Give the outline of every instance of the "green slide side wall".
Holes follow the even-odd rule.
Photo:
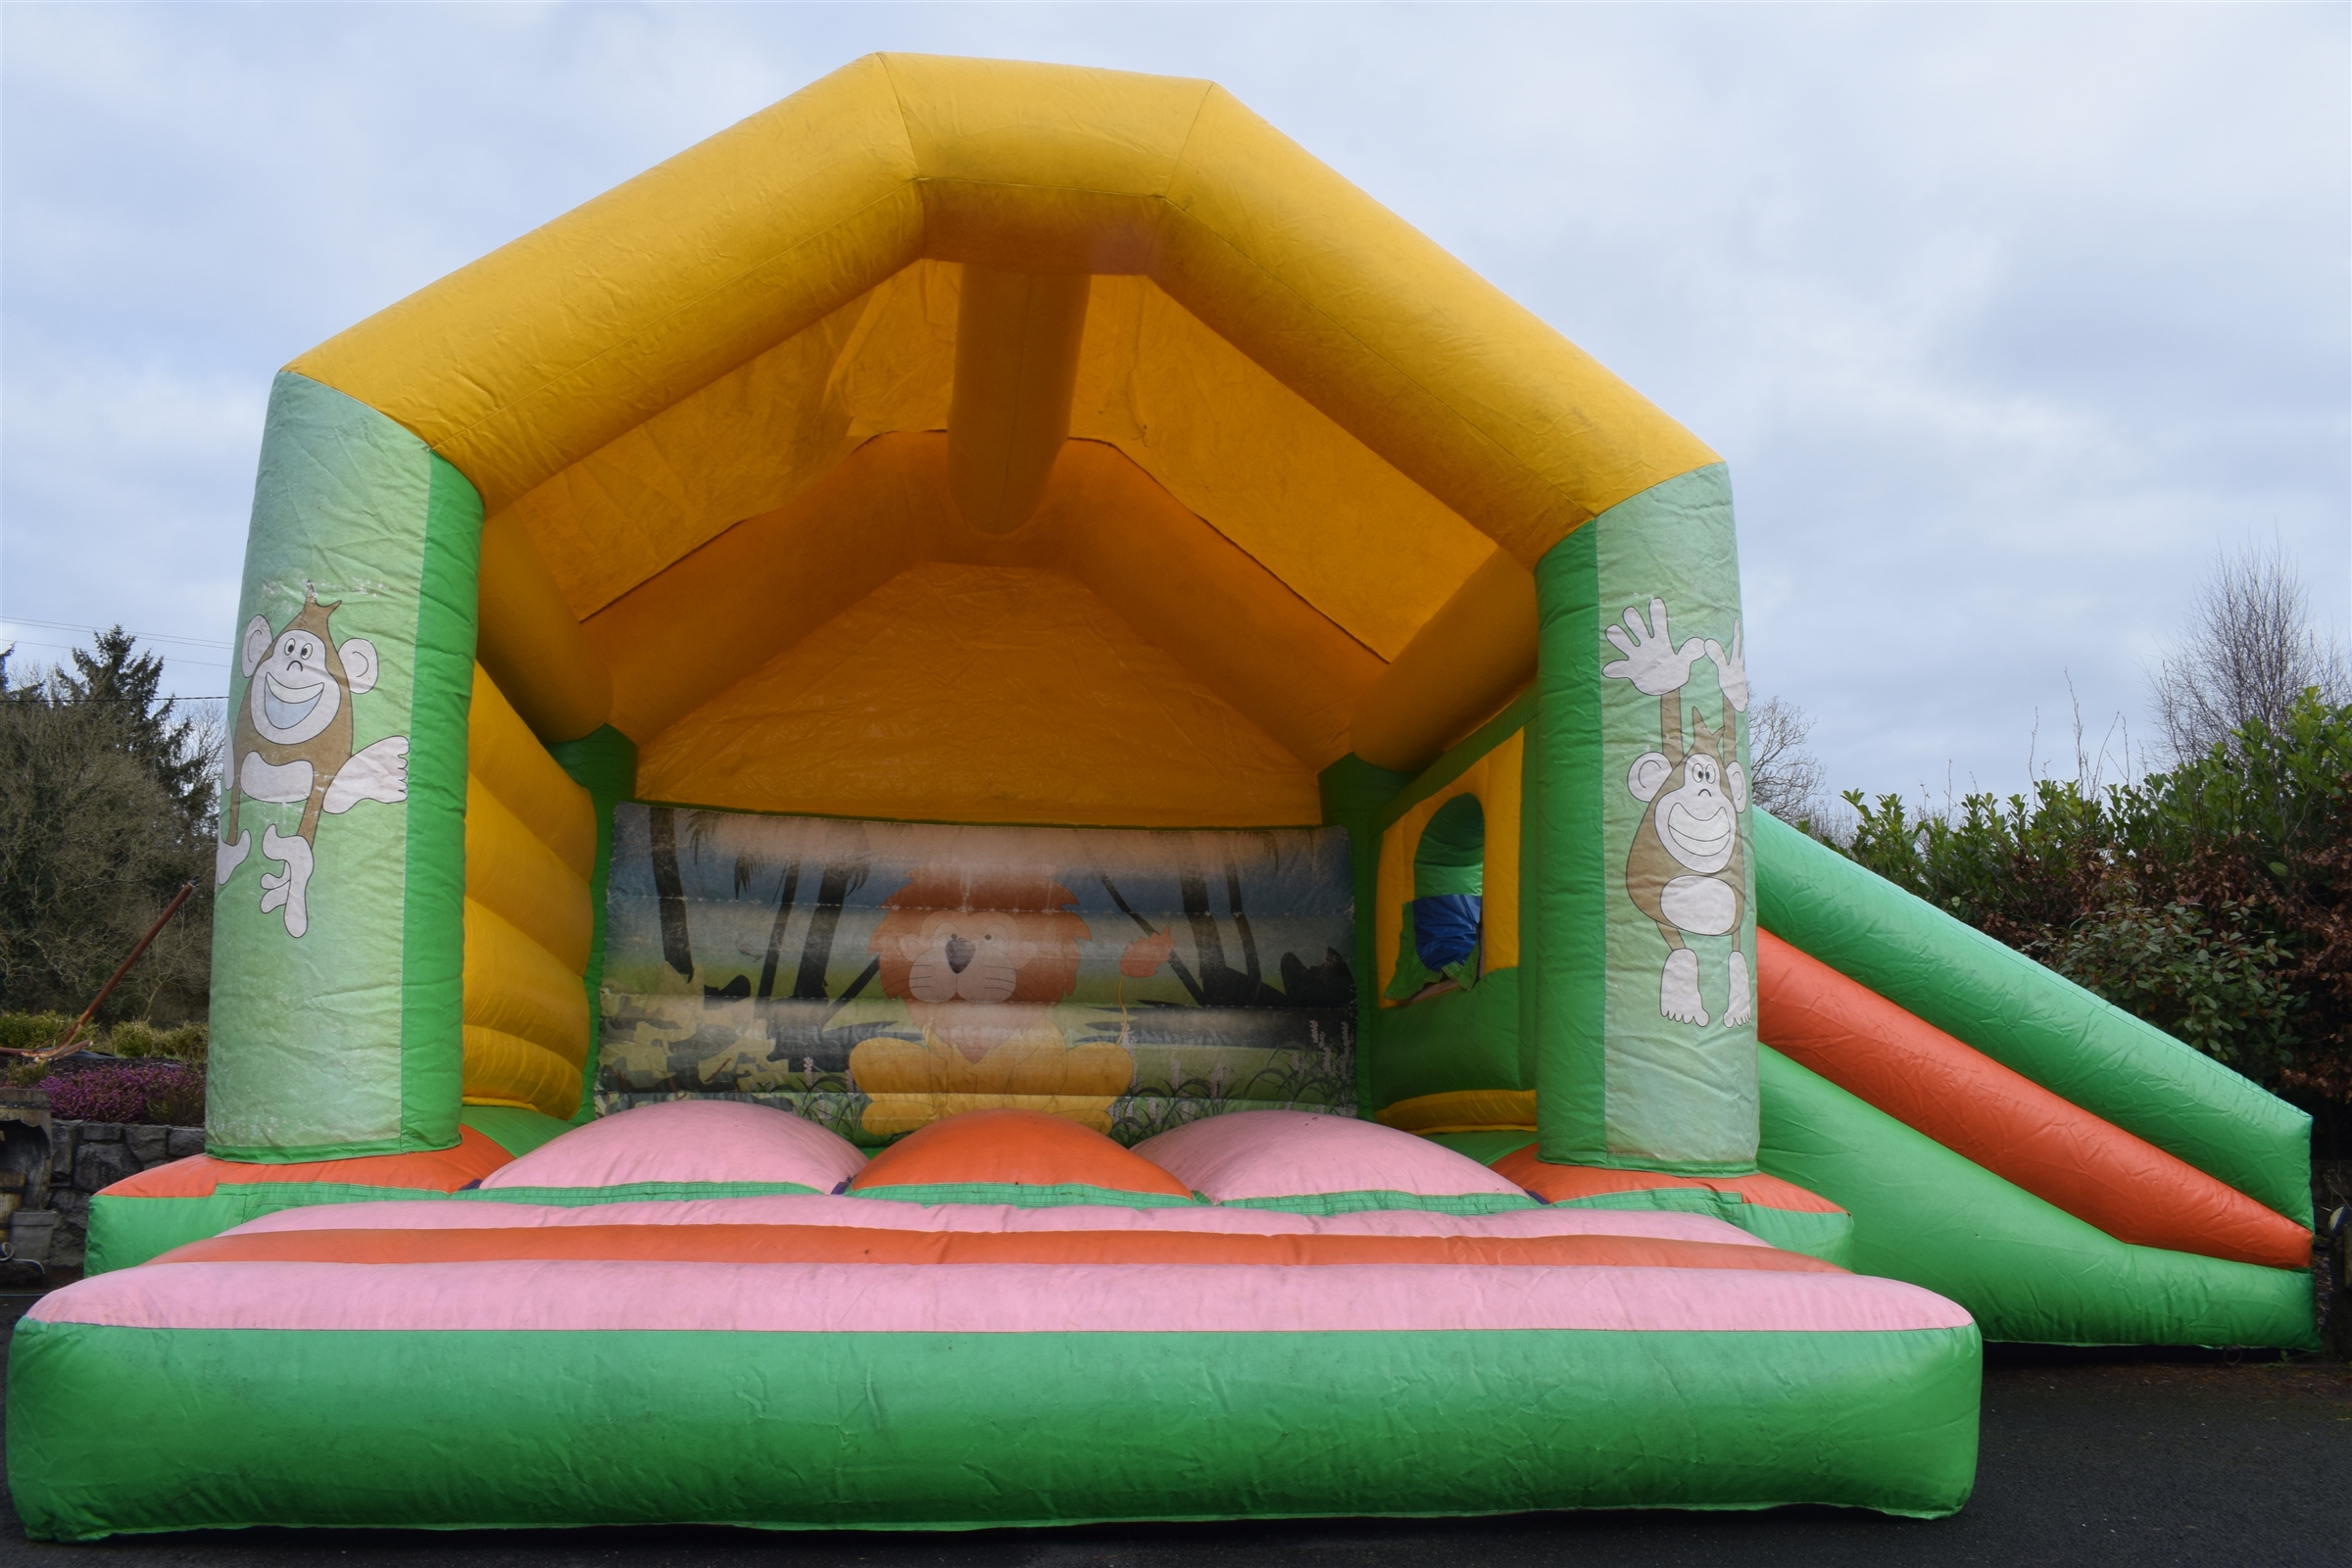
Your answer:
[[[272,385],[248,538],[227,706],[232,742],[222,813],[247,849],[218,892],[215,923],[207,1147],[221,1158],[281,1162],[443,1149],[457,1142],[462,1065],[463,909],[466,727],[474,645],[481,504],[469,482],[397,422],[337,391],[289,372]],[[269,833],[298,834],[304,805],[256,803],[238,788],[248,757],[261,758],[241,657],[247,629],[257,618],[280,636],[303,614],[308,593],[328,612],[323,641],[339,650],[365,640],[377,667],[370,689],[345,692],[352,750],[405,743],[406,799],[369,798],[315,821],[304,918],[263,904],[284,894],[262,883],[284,870],[268,853]],[[318,744],[332,746],[340,714]]]
[[[954,1529],[1128,1519],[1458,1514],[1609,1506],[1748,1508],[1816,1501],[1936,1517],[1958,1509],[1973,1489],[1982,1360],[1976,1330],[1767,1334],[1617,1332],[951,1334],[909,1333],[165,1331],[28,1321],[17,1328],[9,1365],[8,1487],[28,1535],[66,1540],[212,1526],[538,1526],[705,1521],[786,1528]],[[133,1444],[113,1414],[147,1411]]]
[[[574,1124],[593,1120],[601,1043],[601,987],[605,957],[607,908],[615,806],[635,795],[638,754],[635,744],[625,735],[608,724],[583,738],[550,747],[552,757],[591,797],[597,819],[596,858],[590,884],[592,904],[592,946],[583,981],[589,1008],[590,1036],[583,1065],[581,1102],[573,1118]]]
[[[2030,1079],[2303,1224],[2311,1226],[2310,1117],[2226,1067],[1764,813],[1754,812],[1762,926],[1819,960]]]
[[[1766,1171],[1838,1202],[1854,1216],[1853,1267],[1923,1286],[1967,1307],[1989,1340],[2086,1345],[2183,1345],[2316,1348],[2314,1282],[2308,1272],[2279,1270],[2124,1244],[2005,1181],[1769,1049],[1762,1048],[1762,1165]]]

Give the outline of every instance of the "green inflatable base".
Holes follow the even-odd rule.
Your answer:
[[[1772,1208],[1745,1201],[1740,1196],[1694,1188],[1655,1188],[1560,1201],[1553,1206],[1635,1211],[1697,1212],[1734,1224],[1773,1247],[1813,1256],[1842,1267],[1853,1268],[1853,1220],[1850,1214],[1806,1212]],[[1433,1136],[1432,1141],[1491,1165],[1537,1141],[1525,1132],[1486,1131]]]
[[[438,1528],[707,1522],[784,1528],[949,1529],[1277,1516],[1444,1515],[1593,1507],[1750,1508],[1824,1502],[1925,1517],[1953,1513],[1971,1494],[1976,1458],[1982,1348],[1976,1330],[1734,1333],[1548,1331],[1040,1334],[167,1330],[27,1321],[18,1328],[9,1366],[8,1486],[28,1536],[48,1540],[248,1525]],[[123,1441],[122,1411],[138,1411],[136,1442]]]
[[[210,1238],[250,1220],[289,1208],[318,1204],[435,1199],[450,1196],[438,1191],[346,1183],[255,1183],[222,1184],[208,1196],[159,1198],[101,1193],[91,1199],[83,1274],[92,1276],[136,1265],[185,1244]],[[518,1158],[570,1128],[568,1123],[516,1107],[466,1106],[460,1119]]]
[[[87,1277],[136,1265],[191,1242],[207,1239],[263,1215],[301,1206],[445,1198],[437,1191],[336,1183],[253,1183],[221,1186],[209,1196],[160,1198],[97,1194],[90,1202],[84,1270]]]

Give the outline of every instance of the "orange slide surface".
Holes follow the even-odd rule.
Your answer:
[[[1850,1093],[2024,1190],[2127,1243],[2279,1268],[2308,1268],[2313,1236],[2303,1227],[2197,1169],[2034,1083],[1761,929],[1758,933],[1758,1027],[1763,1042]]]

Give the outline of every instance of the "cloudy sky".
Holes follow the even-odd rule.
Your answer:
[[[2023,786],[2032,757],[2071,774],[2076,701],[2095,747],[2120,714],[2145,739],[2145,679],[2219,548],[2276,541],[2299,559],[2324,618],[2352,624],[2352,53],[2345,6],[1140,7],[46,6],[0,9],[0,607],[21,656],[46,660],[94,623],[171,637],[172,690],[223,692],[238,571],[265,394],[273,368],[341,327],[866,51],[898,49],[1050,60],[1212,77],[1642,389],[1729,459],[1738,497],[1752,669],[1761,687],[1802,706],[1836,786],[1925,793]]]

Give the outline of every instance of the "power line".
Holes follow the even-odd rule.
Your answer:
[[[10,646],[19,647],[45,648],[72,653],[84,651],[81,645],[62,645],[40,640],[10,637],[0,640]],[[175,662],[190,666],[226,670],[227,665],[207,661],[197,661],[175,654],[169,655]]]
[[[94,637],[102,628],[88,627],[78,622],[62,622],[0,614],[0,625],[18,625],[64,631],[86,631]],[[225,641],[133,631],[126,633],[137,641],[174,643],[222,650],[232,648],[232,644]],[[41,643],[35,646],[62,646],[53,644]]]
[[[60,706],[89,703],[139,702],[173,703],[185,703],[227,700],[225,694],[194,695],[158,696],[145,699],[128,695],[97,696],[90,695],[56,697],[44,695],[34,698],[18,699],[12,695],[0,696],[0,701],[29,700],[45,706]],[[32,691],[38,688],[26,687],[19,690]]]

